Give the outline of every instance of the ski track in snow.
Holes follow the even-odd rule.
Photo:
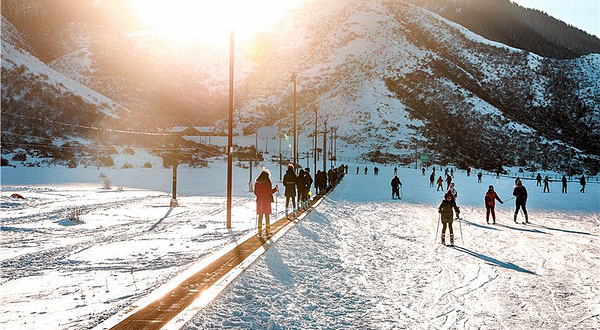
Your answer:
[[[351,173],[329,198],[294,228],[205,309],[188,322],[184,329],[395,329],[409,328],[430,329],[596,329],[600,327],[600,238],[600,231],[596,220],[598,212],[579,212],[572,214],[558,210],[529,210],[531,225],[515,224],[512,220],[512,205],[496,207],[498,225],[486,224],[482,207],[466,205],[462,208],[465,220],[461,222],[464,244],[461,239],[459,223],[454,221],[456,248],[440,246],[439,236],[434,238],[437,218],[437,200],[431,205],[384,200],[388,193],[373,193],[368,186],[388,187],[388,176],[356,176]],[[428,189],[426,178],[422,177],[424,189]]]

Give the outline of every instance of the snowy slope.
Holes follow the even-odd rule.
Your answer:
[[[81,97],[84,101],[97,107],[97,111],[101,112],[110,117],[118,117],[121,112],[129,111],[110,99],[68,78],[56,71],[50,68],[17,44],[15,45],[11,44],[14,40],[13,36],[18,34],[10,22],[2,17],[2,27],[3,31],[11,31],[6,38],[4,32],[2,39],[2,67],[3,75],[16,70],[23,70],[20,74],[28,76],[35,80],[42,81],[47,84],[57,87],[61,93],[66,93]],[[22,95],[5,95],[6,91],[6,84],[3,84],[3,101],[7,97],[11,97],[19,101]],[[35,100],[30,101],[35,102]]]

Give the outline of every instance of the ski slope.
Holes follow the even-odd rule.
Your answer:
[[[512,222],[513,202],[497,206],[498,225],[487,225],[484,218],[483,195],[489,184],[495,184],[502,199],[511,196],[513,178],[485,177],[479,185],[475,176],[467,177],[465,173],[457,173],[458,204],[462,210],[462,238],[458,222],[454,226],[457,240],[455,248],[442,246],[435,235],[438,216],[436,210],[443,194],[429,187],[428,179],[415,170],[400,169],[404,199],[392,202],[389,184],[392,171],[388,166],[379,176],[356,175],[351,171],[330,197],[293,229],[251,267],[218,298],[186,325],[184,329],[403,329],[598,329],[600,325],[600,270],[599,184],[589,184],[585,195],[575,191],[574,183],[569,194],[540,194],[541,187],[530,189],[530,226]]]

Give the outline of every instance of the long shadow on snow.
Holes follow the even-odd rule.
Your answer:
[[[501,226],[509,229],[526,232],[543,234],[550,235],[552,234],[550,234],[545,232],[537,229],[529,229],[514,227],[507,225],[502,224],[498,224],[498,226]]]
[[[565,229],[560,229],[546,226],[542,225],[537,225],[531,224],[531,226],[533,226],[549,230],[553,231],[557,231],[566,233],[584,235],[598,237],[598,235],[586,232],[576,231]]]
[[[512,263],[508,263],[500,261],[496,259],[467,249],[459,246],[455,246],[455,249],[462,252],[480,259],[486,261],[487,264],[494,266],[499,266],[504,268],[511,269],[528,274],[537,275],[536,273],[523,268],[516,265]]]
[[[479,228],[495,230],[500,231],[500,229],[486,225],[481,224],[469,221],[464,219],[460,219],[459,221],[463,221],[465,223]]]
[[[156,223],[147,231],[153,231],[157,226],[161,224],[164,219],[165,219],[170,215],[174,208],[172,207],[170,207],[166,214],[160,219],[159,219],[157,223]]]

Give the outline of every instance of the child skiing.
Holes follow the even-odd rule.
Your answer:
[[[526,208],[527,195],[527,191],[526,189],[522,184],[521,180],[519,179],[518,178],[516,185],[516,186],[513,191],[513,196],[517,197],[516,198],[516,209],[514,215],[514,222],[517,223],[517,217],[520,207],[521,209],[522,207],[525,218],[525,224],[529,223],[528,222],[528,216]]]
[[[268,237],[270,233],[270,223],[271,205],[272,195],[279,190],[277,184],[274,189],[271,187],[270,172],[265,169],[261,173],[255,181],[254,192],[256,196],[258,220],[258,231],[257,235],[261,237],[262,229],[262,221],[265,216],[265,233]]]
[[[486,211],[486,221],[488,225],[489,223],[489,218],[491,212],[493,223],[494,224],[496,223],[495,218],[495,200],[497,200],[502,204],[504,203],[503,202],[499,197],[495,191],[493,185],[490,185],[488,191],[485,196],[484,203],[485,201]]]
[[[444,182],[442,178],[442,176],[439,176],[438,180],[437,178],[437,183],[438,185],[436,191],[439,191],[441,189],[443,192],[443,182]]]
[[[451,193],[446,193],[443,200],[439,206],[438,210],[441,215],[442,229],[441,240],[441,244],[445,244],[445,236],[446,228],[449,227],[450,237],[450,246],[454,246],[454,235],[452,226],[454,217],[453,208],[456,212],[457,219],[459,217],[460,211],[457,206],[455,201],[453,198]]]
[[[451,182],[450,187],[447,191],[447,193],[451,193],[453,197],[454,200],[458,199],[457,198],[457,192],[455,188],[455,184]]]

